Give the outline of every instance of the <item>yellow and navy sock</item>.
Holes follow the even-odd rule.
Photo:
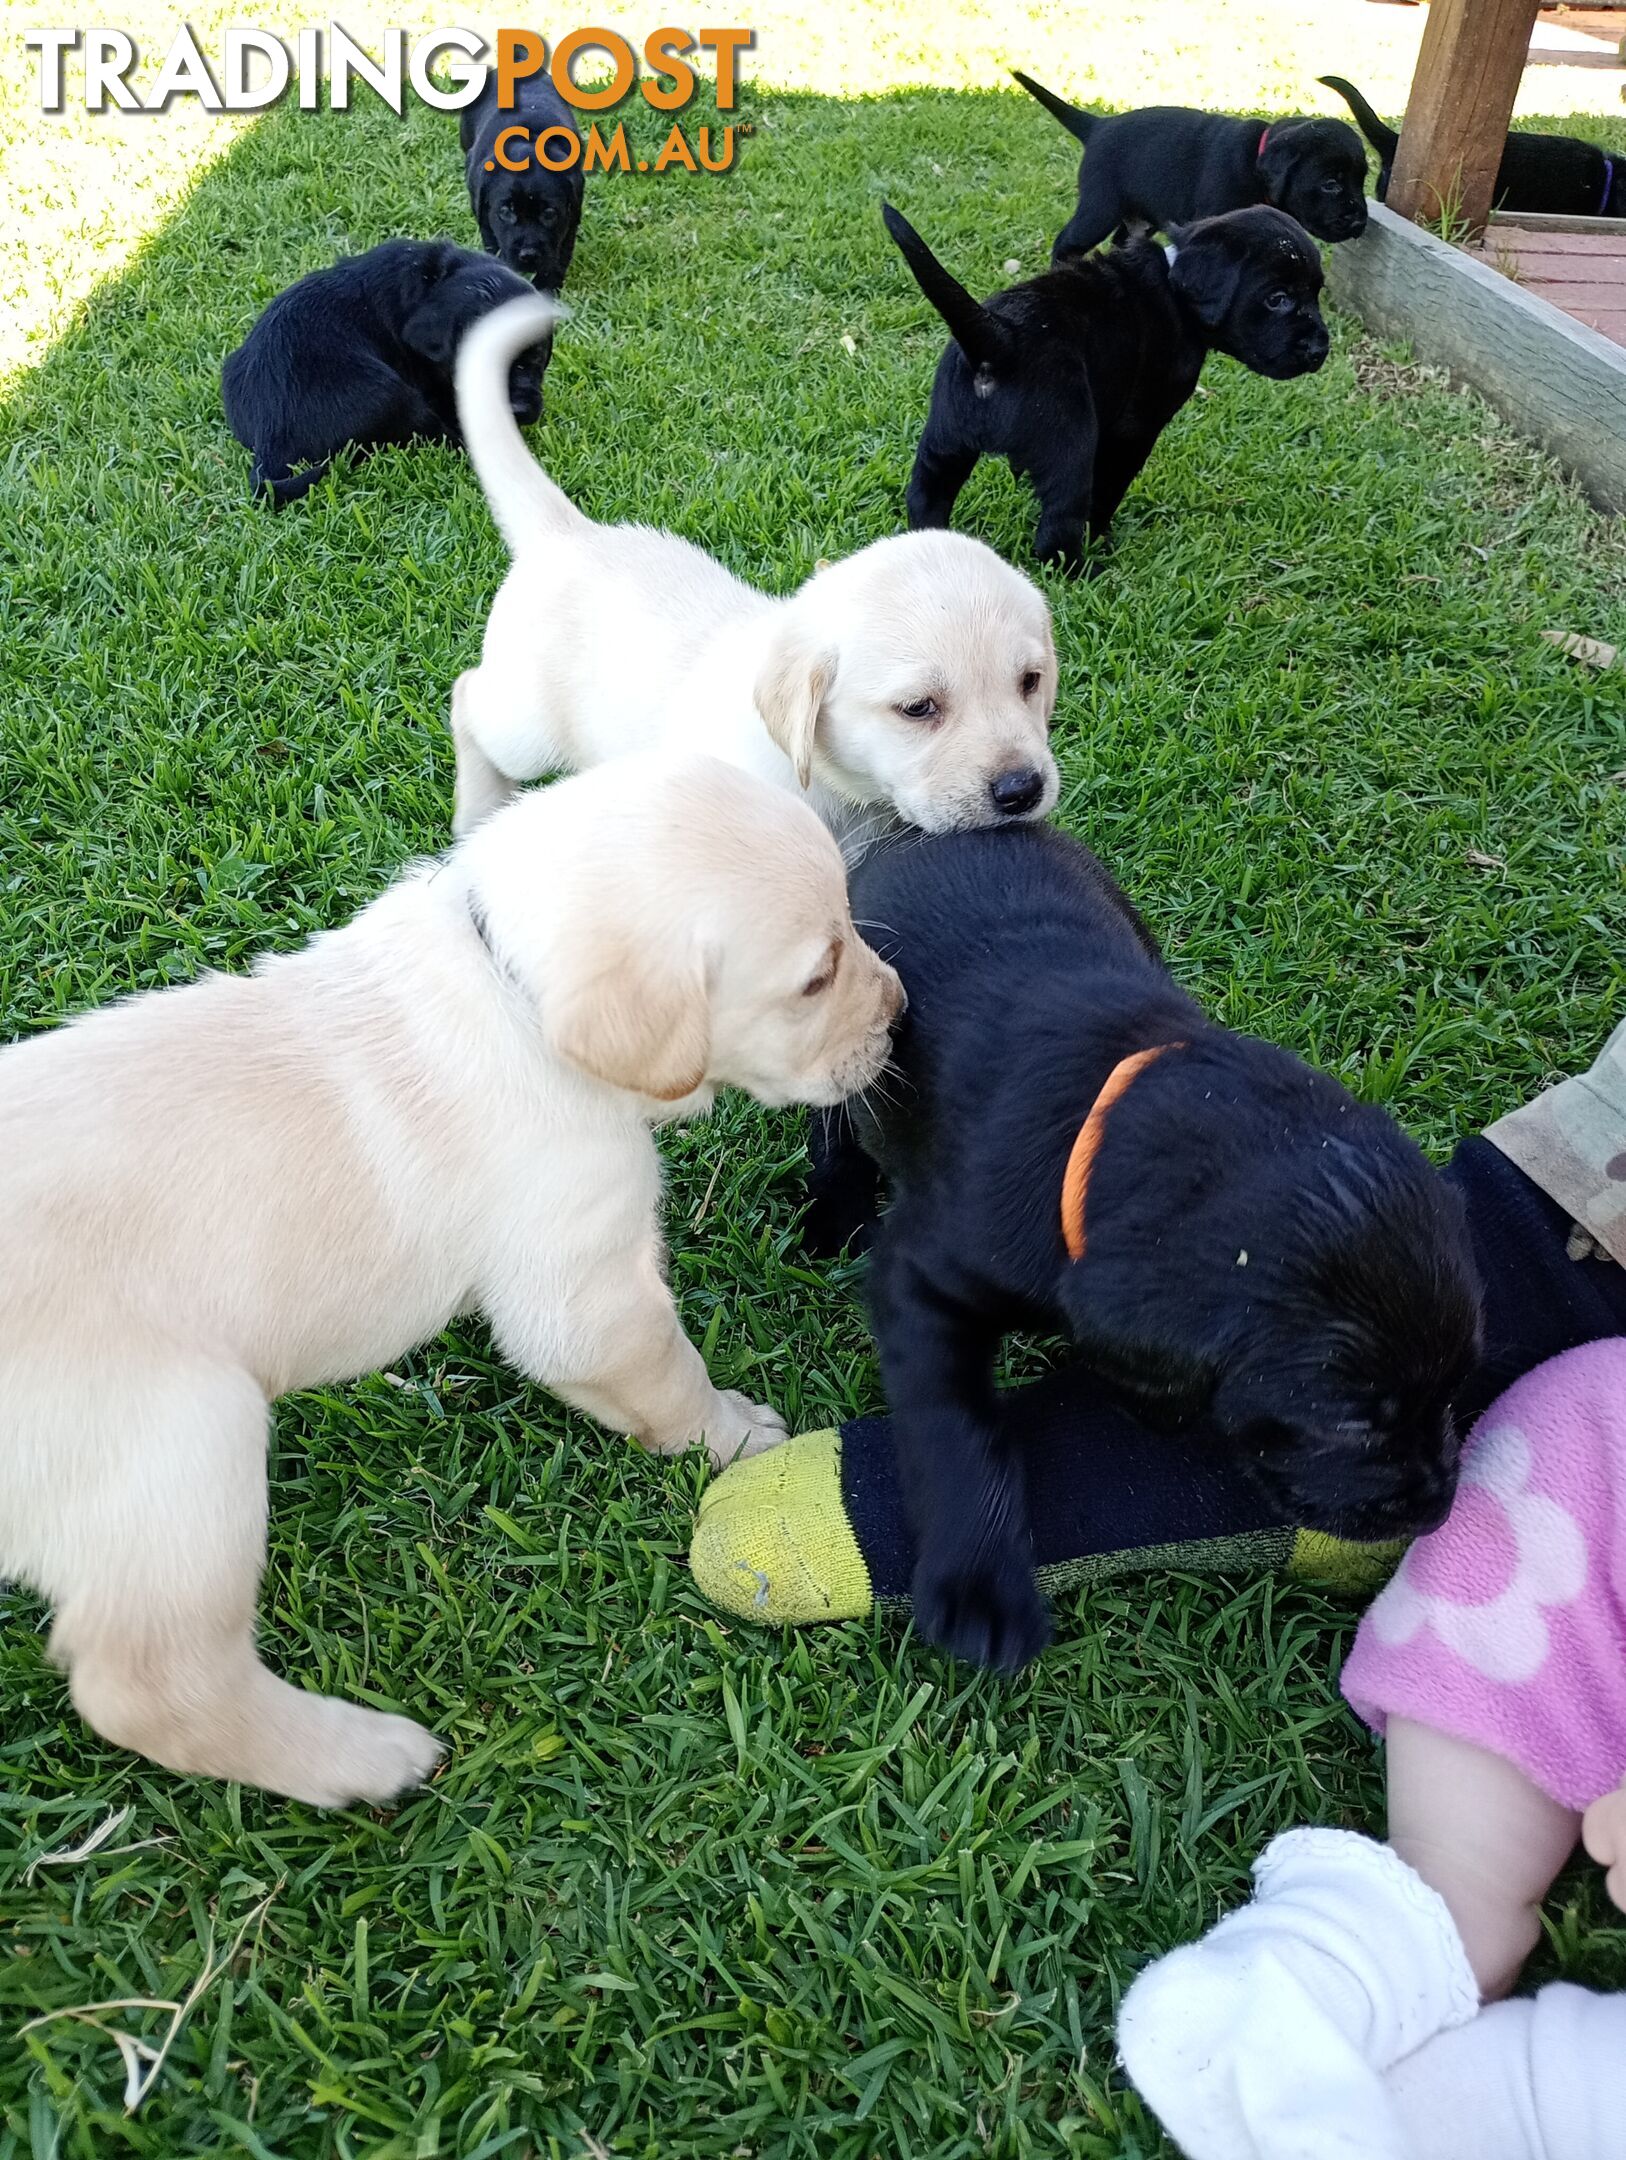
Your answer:
[[[1052,1592],[1156,1568],[1211,1573],[1269,1570],[1359,1595],[1378,1587],[1400,1548],[1361,1546],[1270,1522],[1263,1500],[1231,1469],[1225,1442],[1195,1426],[1172,1434],[1147,1432],[1076,1367],[1000,1397],[1005,1442],[1024,1470],[1039,1579]],[[914,1558],[886,1417],[866,1417],[833,1431],[808,1433],[724,1473],[705,1494],[691,1556],[696,1582],[711,1601],[746,1618],[792,1623],[860,1617],[876,1604],[906,1603]],[[1465,1428],[1518,1376],[1572,1346],[1626,1332],[1626,1268],[1571,1256],[1569,1217],[1489,1142],[1473,1136],[1461,1143],[1444,1175],[1463,1203],[1485,1291],[1485,1356],[1458,1414]]]
[[[1151,1433],[1102,1399],[1098,1384],[1077,1371],[1056,1373],[1001,1399],[1025,1468],[1038,1581],[1051,1594],[1154,1568],[1200,1573],[1274,1572],[1358,1594],[1378,1588],[1398,1558],[1399,1546],[1362,1546],[1270,1523],[1265,1502],[1214,1453],[1177,1434]],[[805,1433],[722,1474],[703,1496],[690,1558],[696,1584],[710,1601],[730,1613],[767,1624],[805,1624],[862,1617],[876,1605],[906,1606],[915,1558],[886,1417],[857,1418],[840,1429]]]

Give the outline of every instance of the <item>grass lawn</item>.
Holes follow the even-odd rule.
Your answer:
[[[1351,1615],[1305,1591],[1159,1578],[1068,1599],[1052,1653],[1014,1686],[951,1667],[890,1621],[785,1639],[714,1621],[683,1568],[699,1470],[650,1460],[517,1382],[471,1325],[387,1374],[279,1406],[263,1631],[281,1671],[435,1725],[451,1748],[442,1776],[393,1816],[339,1816],[153,1771],[88,1736],[44,1656],[46,1613],[20,1590],[0,1590],[0,2156],[699,2155],[1156,2155],[1160,2140],[1111,2069],[1114,2004],[1146,1954],[1192,1934],[1241,1892],[1252,1854],[1288,1822],[1381,1823],[1379,1758],[1335,1696]],[[1064,820],[1106,856],[1218,1015],[1286,1043],[1398,1112],[1434,1151],[1592,1053],[1625,1006],[1626,677],[1588,673],[1539,638],[1551,626],[1626,643],[1626,542],[1485,411],[1341,326],[1322,375],[1275,386],[1218,361],[1124,508],[1113,566],[1093,585],[1056,583]],[[304,269],[402,230],[472,237],[450,118],[273,113],[200,177],[14,382],[0,434],[0,1031],[12,1038],[125,991],[191,979],[344,918],[448,829],[447,688],[472,657],[505,559],[469,470],[443,449],[381,455],[275,520],[252,510],[218,403],[218,364],[271,294]],[[896,525],[939,336],[875,214],[884,191],[974,285],[1038,265],[1071,200],[1072,146],[1018,94],[939,83],[861,99],[772,87],[766,46],[745,104],[758,129],[732,177],[596,184],[537,447],[588,511],[674,526],[775,590]],[[674,1279],[718,1381],[771,1396],[804,1427],[877,1402],[854,1273],[798,1256],[799,1122],[735,1105],[667,1141]],[[116,1998],[181,1999],[208,1972],[147,2103],[127,2119],[118,2047],[96,2026],[41,2014]],[[1539,1972],[1626,1986],[1626,1936],[1586,1870],[1555,1893]],[[1026,564],[1032,507],[1003,470],[980,472],[959,521]],[[1001,0],[978,31],[1036,65],[1060,18]],[[80,1864],[35,1866],[122,1809],[121,1829]],[[134,2007],[104,2022],[156,2043],[169,2014]],[[914,83],[931,70],[890,47],[873,78]],[[1586,129],[1626,151],[1620,117]]]

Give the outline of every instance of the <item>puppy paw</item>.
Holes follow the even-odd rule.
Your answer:
[[[1045,1648],[1053,1634],[1048,1609],[1033,1579],[1032,1569],[1020,1555],[983,1552],[972,1557],[953,1556],[942,1562],[921,1560],[911,1589],[917,1628],[929,1640],[965,1661],[1014,1675]]]
[[[330,1701],[320,1758],[290,1771],[286,1790],[321,1808],[384,1804],[426,1780],[443,1754],[442,1744],[430,1732],[410,1719]]]
[[[1035,551],[1040,561],[1070,578],[1089,581],[1101,576],[1107,567],[1111,553],[1111,542],[1107,537],[1071,527],[1050,529],[1041,526],[1035,541]]]
[[[734,1390],[719,1391],[717,1412],[707,1422],[704,1439],[714,1473],[781,1444],[789,1435],[785,1420],[769,1406],[756,1403]]]
[[[813,1197],[804,1216],[801,1234],[802,1247],[811,1257],[833,1261],[845,1255],[856,1257],[867,1252],[873,1242],[876,1224],[873,1212],[854,1207],[843,1194]]]

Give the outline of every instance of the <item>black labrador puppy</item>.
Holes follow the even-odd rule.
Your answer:
[[[1052,828],[1032,826],[892,842],[866,857],[851,882],[854,915],[900,972],[909,998],[887,1084],[817,1124],[808,1243],[835,1251],[872,1217],[883,1173],[894,1196],[874,1235],[869,1293],[917,1554],[913,1608],[924,1635],[967,1659],[1013,1671],[1044,1647],[1050,1623],[1033,1575],[1021,1461],[1002,1452],[995,1412],[995,1360],[1008,1330],[1066,1330],[1095,1379],[1155,1426],[1202,1417],[1283,1522],[1372,1541],[1424,1530],[1444,1519],[1455,1485],[1459,1447],[1452,1402],[1476,1366],[1479,1290],[1459,1200],[1390,1118],[1284,1050],[1218,1026],[1173,981],[1140,917],[1089,850]]]
[[[1153,107],[1105,117],[1074,106],[1017,70],[1014,79],[1087,148],[1080,170],[1077,208],[1054,244],[1053,261],[1089,252],[1113,233],[1141,224],[1167,232],[1195,220],[1258,204],[1280,208],[1318,238],[1333,243],[1360,236],[1366,227],[1366,158],[1358,136],[1344,121],[1319,118],[1288,118],[1268,124],[1182,107]]]
[[[569,147],[557,139],[541,142],[548,129],[560,129],[574,140],[578,137],[574,113],[544,74],[519,80],[510,110],[498,108],[495,73],[491,73],[478,97],[460,113],[460,137],[471,204],[486,249],[541,290],[556,293],[562,288],[573,254],[584,201],[584,181],[579,154],[568,170],[549,169],[564,158]],[[522,128],[525,137],[504,144],[504,156],[524,169],[510,172],[497,157],[497,140],[507,128]]]
[[[513,271],[451,243],[395,240],[306,276],[274,299],[223,366],[222,385],[227,421],[252,458],[251,486],[276,508],[309,492],[346,445],[364,450],[420,439],[460,443],[453,382],[455,354],[463,334],[481,315],[530,289]],[[510,372],[509,397],[515,419],[526,426],[541,416],[541,380],[551,354],[551,340],[522,353]]]
[[[1493,200],[1497,208],[1566,215],[1626,218],[1626,161],[1578,138],[1513,130],[1508,134],[1496,179]],[[1381,161],[1376,196],[1385,200],[1399,134],[1383,122],[1355,87],[1342,78],[1327,76],[1319,79],[1345,99]]]
[[[1209,351],[1226,352],[1260,375],[1282,380],[1320,368],[1330,347],[1318,300],[1324,277],[1318,252],[1292,218],[1272,209],[1241,210],[1178,230],[1167,250],[1142,237],[1096,256],[1074,259],[979,303],[947,271],[901,214],[884,204],[883,219],[924,293],[955,339],[940,360],[907,494],[911,528],[948,527],[956,499],[981,455],[1000,455],[1031,482],[1040,503],[1036,552],[1072,571],[1083,567],[1085,540],[1105,545],[1114,513],[1170,419],[1190,399]]]

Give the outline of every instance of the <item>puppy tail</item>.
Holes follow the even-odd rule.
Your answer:
[[[1101,116],[1071,104],[1020,70],[1012,70],[1014,80],[1047,110],[1079,141],[1086,144]]]
[[[558,302],[541,295],[525,295],[504,303],[479,319],[463,336],[456,355],[455,387],[458,418],[463,440],[497,525],[512,551],[538,532],[553,531],[583,521],[582,515],[541,467],[525,444],[509,403],[510,368],[520,354],[549,337],[567,312]]]
[[[882,202],[882,215],[888,232],[899,249],[927,300],[943,319],[956,343],[975,368],[996,367],[1007,354],[1011,338],[1005,326],[995,318],[947,271],[913,227],[891,204]]]
[[[251,485],[255,494],[274,510],[301,498],[313,489],[329,473],[333,460],[329,456],[291,475],[285,468],[272,472],[255,459],[251,473]]]
[[[1383,122],[1356,88],[1340,77],[1326,76],[1318,79],[1323,85],[1333,90],[1345,100],[1367,140],[1386,162],[1392,161],[1398,144],[1398,133]]]

